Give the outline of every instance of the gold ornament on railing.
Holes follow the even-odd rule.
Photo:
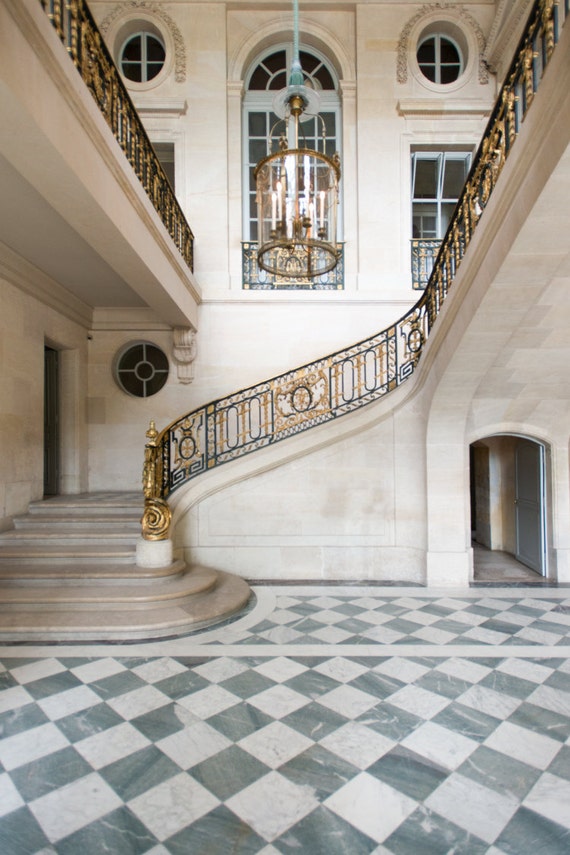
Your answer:
[[[142,535],[145,540],[156,541],[168,538],[172,515],[168,504],[161,496],[160,479],[161,481],[160,449],[157,442],[159,436],[155,426],[155,422],[151,420],[149,428],[146,433],[147,441],[145,448],[145,456],[143,470],[143,479],[144,509],[141,521],[142,527]]]

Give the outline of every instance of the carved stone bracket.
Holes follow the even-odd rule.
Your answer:
[[[177,369],[178,381],[184,384],[188,384],[192,382],[194,378],[194,367],[193,363],[196,356],[197,350],[196,335],[195,331],[189,328],[175,328],[173,331],[173,354]]]

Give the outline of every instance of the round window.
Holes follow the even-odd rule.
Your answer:
[[[437,84],[447,84],[456,81],[463,71],[463,58],[459,46],[447,36],[440,34],[430,34],[419,42],[416,55],[419,67],[423,75],[430,81]]]
[[[135,82],[147,82],[155,78],[163,68],[166,56],[164,44],[154,33],[143,31],[129,36],[120,49],[119,62],[122,73],[128,79]]]
[[[168,378],[169,370],[169,365],[167,357],[163,351],[155,345],[148,342],[139,342],[130,344],[118,353],[115,363],[115,378],[121,389],[130,395],[143,398],[156,394],[165,384]]]

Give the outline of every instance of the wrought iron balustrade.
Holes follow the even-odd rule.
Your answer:
[[[442,241],[438,239],[417,239],[413,238],[411,242],[412,287],[417,290],[421,290],[425,289],[431,276],[436,258]]]
[[[253,242],[242,242],[242,285],[245,290],[278,290],[282,288],[302,290],[342,290],[344,286],[344,247],[342,243],[337,243],[337,250],[339,254],[339,259],[336,267],[324,274],[309,278],[288,278],[270,273],[259,268],[257,261],[258,244]],[[277,248],[274,252],[278,252]]]
[[[193,235],[174,193],[119,73],[92,16],[85,0],[39,0],[88,88],[180,253],[189,268],[193,270]]]
[[[537,0],[518,49],[476,155],[463,192],[435,260],[434,267],[426,288],[413,308],[392,326],[372,337],[314,362],[212,402],[182,417],[158,434],[153,423],[147,435],[144,474],[145,511],[143,518],[143,537],[152,540],[167,537],[170,514],[166,497],[199,474],[321,424],[332,421],[384,397],[412,375],[474,232],[484,212],[553,52],[563,25],[569,14],[569,0],[557,4],[550,0]]]

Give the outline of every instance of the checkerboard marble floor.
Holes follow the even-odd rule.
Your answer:
[[[22,645],[0,648],[0,852],[4,855],[93,855],[106,852],[116,855],[250,855],[357,855],[364,854],[566,855],[570,850],[570,588],[434,590],[419,588],[258,586],[249,612],[226,625],[180,638],[149,643]]]

